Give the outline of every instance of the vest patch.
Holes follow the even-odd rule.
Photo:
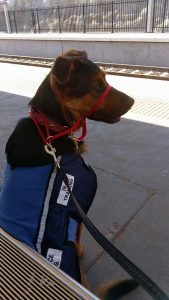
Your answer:
[[[64,182],[62,182],[62,183],[59,195],[57,201],[57,203],[62,205],[67,206],[69,201],[70,195],[70,194],[67,187],[66,186]],[[74,182],[74,176],[67,174],[68,179],[69,183],[69,184],[71,191],[73,190]]]
[[[62,255],[63,251],[55,249],[49,248],[47,254],[47,260],[57,267],[59,268],[62,260]]]

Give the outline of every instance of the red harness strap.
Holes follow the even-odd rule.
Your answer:
[[[78,120],[74,123],[72,127],[69,128],[61,125],[52,121],[45,116],[41,111],[37,112],[33,110],[30,111],[29,116],[33,121],[42,139],[44,144],[48,144],[52,142],[54,140],[59,138],[63,136],[72,136],[75,131],[81,126],[82,126],[82,133],[80,137],[72,137],[78,142],[79,142],[83,141],[85,136],[86,136],[87,131],[86,124],[86,118],[88,118],[95,112],[96,112],[105,100],[106,97],[109,93],[112,87],[108,85],[102,95],[97,99],[95,103],[92,107],[87,113],[85,117],[85,118]],[[47,137],[44,135],[40,127],[40,125],[44,126],[45,128]],[[57,132],[58,133],[54,135],[50,135],[50,130]]]
[[[89,118],[93,113],[97,111],[100,106],[102,105],[105,100],[106,97],[109,93],[112,87],[109,85],[108,85],[102,95],[97,99],[95,103],[87,113],[86,116],[86,118]]]

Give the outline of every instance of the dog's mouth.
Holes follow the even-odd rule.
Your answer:
[[[121,119],[120,115],[119,117],[111,118],[113,117],[108,118],[108,117],[105,119],[103,121],[101,117],[100,119],[98,115],[97,117],[93,117],[92,119],[92,117],[88,118],[88,119],[96,121],[105,122],[103,123],[113,124],[119,122]]]
[[[128,108],[124,110],[120,116],[110,119],[110,120],[111,121],[107,120],[107,123],[111,123],[111,124],[119,122],[121,120],[121,116],[122,116],[128,112],[132,107],[134,103],[134,101],[131,97],[130,99],[130,103],[129,107],[126,107]]]

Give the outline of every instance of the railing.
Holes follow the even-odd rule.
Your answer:
[[[6,32],[7,31],[6,26],[5,20],[5,16],[3,11],[0,11],[0,31]]]
[[[11,32],[32,32],[36,33],[47,32],[108,32],[133,31],[140,32],[146,32],[147,22],[148,0],[117,0],[103,3],[87,4],[83,4],[71,6],[60,6],[48,8],[37,8],[18,10],[10,10],[9,15],[11,26]]]
[[[93,32],[147,32],[147,21],[148,23],[150,5],[153,10],[151,23],[151,32],[169,32],[169,0],[115,0],[102,3],[84,4],[65,6],[61,6],[42,8],[36,8],[17,10],[8,10],[11,33],[28,32],[38,33],[47,32]],[[0,31],[4,31],[5,25],[5,20],[0,17]]]
[[[169,0],[162,0],[158,1],[156,0],[155,3],[154,8],[153,25],[153,31],[156,32],[169,32]]]

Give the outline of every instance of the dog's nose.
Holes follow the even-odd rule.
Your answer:
[[[132,97],[129,97],[129,102],[131,107],[132,107],[135,101]]]
[[[128,105],[129,109],[133,106],[134,102],[134,99],[132,97],[128,96],[127,97],[126,101],[127,103],[127,107]]]
[[[134,99],[131,97],[125,94],[122,94],[121,100],[120,103],[120,108],[119,113],[120,111],[119,115],[121,115],[121,116],[128,112],[130,110],[134,103]]]
[[[126,110],[132,109],[130,108],[132,107],[134,103],[134,99],[131,97],[127,95],[126,94],[125,101],[125,106]]]

